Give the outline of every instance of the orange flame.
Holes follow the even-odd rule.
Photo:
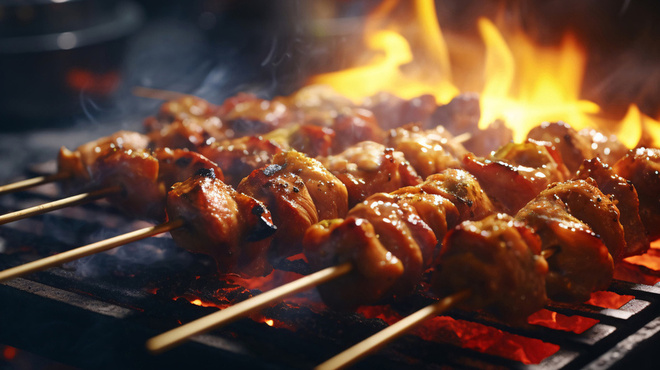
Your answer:
[[[587,52],[574,35],[566,33],[558,46],[540,45],[515,27],[509,27],[505,34],[486,18],[478,19],[477,26],[483,45],[483,63],[475,63],[472,59],[481,54],[474,52],[466,58],[464,49],[473,48],[454,43],[456,48],[449,48],[439,24],[433,0],[416,0],[410,3],[393,0],[385,0],[367,17],[364,36],[366,62],[346,70],[318,75],[310,79],[309,84],[327,84],[340,93],[356,101],[384,91],[408,99],[425,94],[432,94],[440,104],[445,104],[461,91],[480,89],[482,117],[479,126],[483,128],[496,119],[501,119],[514,130],[514,140],[523,141],[529,129],[545,121],[565,121],[575,128],[595,127],[599,128],[626,134],[619,136],[627,147],[635,147],[646,134],[654,146],[660,144],[660,122],[642,114],[636,106],[631,106],[623,121],[604,117],[598,104],[580,97],[587,58]],[[413,21],[399,15],[399,7],[413,3]],[[451,55],[464,67],[460,76],[452,76]],[[463,81],[462,86],[456,85],[454,81]],[[483,76],[477,82],[474,76]]]

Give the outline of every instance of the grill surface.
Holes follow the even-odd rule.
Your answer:
[[[203,301],[223,303],[213,293],[223,288],[227,293],[227,301],[241,301],[260,290],[226,289],[232,284],[217,277],[213,261],[202,256],[194,256],[176,247],[170,237],[152,238],[0,285],[0,343],[18,347],[73,366],[101,368],[176,368],[215,363],[238,367],[285,368],[310,368],[355,343],[384,328],[387,324],[379,319],[367,319],[358,314],[315,309],[316,296],[314,291],[303,294],[303,304],[298,300],[278,304],[266,310],[264,315],[277,321],[281,327],[270,327],[257,315],[253,320],[245,319],[205,335],[162,355],[152,356],[144,348],[145,339],[215,311],[214,307],[199,307],[180,297],[200,297]],[[527,365],[502,357],[442,343],[425,341],[417,335],[407,335],[357,365],[358,368],[444,367],[569,369],[626,367],[633,363],[640,365],[654,356],[653,348],[660,340],[660,287],[616,281],[610,287],[611,292],[635,297],[619,309],[607,309],[584,304],[575,305],[553,304],[546,309],[568,316],[577,315],[598,320],[597,324],[580,334],[533,325],[510,327],[480,314],[456,311],[449,314],[454,318],[483,324],[514,334],[558,345],[560,349],[537,365]],[[0,232],[4,251],[0,256],[0,268],[5,268],[145,226],[143,222],[129,220],[102,202],[64,210],[2,226]],[[4,196],[0,200],[0,213],[58,198],[56,186],[47,186],[33,191]],[[413,312],[431,301],[419,294],[393,308],[403,315]],[[279,268],[300,270],[300,264],[293,263]]]

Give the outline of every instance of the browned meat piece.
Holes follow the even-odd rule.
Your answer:
[[[345,216],[348,211],[348,197],[346,188],[342,182],[338,179],[317,160],[306,156],[303,154],[292,150],[287,152],[279,153],[273,157],[273,164],[282,166],[286,171],[300,176],[303,180],[313,200],[317,210],[319,220],[331,219]]]
[[[458,169],[448,169],[439,174],[429,176],[419,187],[424,193],[441,195],[446,198],[455,205],[459,212],[460,220],[476,220],[481,219],[495,212],[495,208],[491,201],[481,187],[476,178],[466,171]]]
[[[373,112],[381,128],[386,130],[398,127],[413,122],[427,122],[437,107],[436,99],[431,95],[424,95],[408,100],[403,99],[386,92],[381,92],[373,96],[363,100],[363,106]]]
[[[621,257],[622,258],[645,253],[650,246],[646,231],[639,214],[639,198],[634,186],[625,179],[618,175],[606,164],[604,164],[598,157],[593,159],[584,161],[577,174],[577,178],[582,179],[591,178],[595,180],[599,189],[605,194],[613,196],[616,206],[620,213],[620,221],[623,227],[626,245]]]
[[[274,155],[288,148],[277,141],[260,136],[246,136],[241,138],[218,141],[202,147],[198,149],[201,154],[218,164],[222,169],[226,179],[226,183],[235,186],[255,169],[260,168],[270,163]]]
[[[333,143],[333,153],[339,153],[354,145],[364,141],[369,141],[382,142],[386,134],[379,126],[375,118],[371,112],[361,109],[355,109],[348,113],[343,113],[336,117],[331,125],[335,133],[335,139]]]
[[[546,301],[545,278],[548,271],[548,265],[544,258],[540,256],[540,240],[521,222],[514,221],[512,217],[504,214],[495,214],[479,221],[465,221],[447,234],[432,280],[432,288],[438,296],[443,297],[464,291],[470,292],[467,299],[458,304],[461,308],[471,310],[484,309],[507,321],[524,322],[526,317],[542,308]]]
[[[295,151],[291,151],[274,155],[272,164],[254,171],[239,183],[237,190],[261,201],[271,210],[275,224],[280,230],[275,237],[272,250],[275,256],[286,257],[300,252],[302,236],[307,228],[320,220],[331,219],[345,216],[348,206],[348,198],[346,188],[336,177],[329,172],[317,161]]]
[[[395,197],[397,203],[403,205],[412,207],[419,216],[432,231],[439,243],[442,241],[447,232],[458,224],[460,220],[460,216],[458,210],[454,204],[441,195],[425,193],[420,186],[400,188],[390,194]],[[440,248],[422,249],[425,268],[432,266],[437,259]]]
[[[336,135],[335,131],[329,128],[311,125],[301,125],[289,135],[289,140],[291,148],[304,153],[311,157],[328,156],[332,151],[333,142]]]
[[[429,176],[440,172],[448,168],[460,168],[461,164],[460,159],[466,154],[466,150],[461,144],[454,141],[452,135],[441,126],[427,130],[421,130],[419,126],[415,125],[406,125],[406,126],[391,130],[386,145],[402,153],[419,175],[425,178]]]
[[[568,178],[568,173],[560,158],[549,143],[528,140],[527,142],[518,144],[510,143],[502,147],[488,158],[478,158],[471,154],[467,154],[463,160],[464,168],[477,178],[481,184],[485,184],[484,189],[490,198],[500,211],[510,214],[515,213],[552,182],[563,181]]]
[[[351,207],[365,199],[370,195],[379,192],[390,192],[402,187],[420,183],[421,179],[405,159],[403,154],[392,149],[371,141],[366,141],[357,144],[336,155],[320,159],[321,163],[340,180],[346,187],[348,192],[349,206]]]
[[[157,119],[162,122],[172,122],[177,120],[181,121],[190,118],[203,118],[212,116],[218,107],[205,100],[195,96],[189,95],[177,99],[170,100],[162,104],[158,113]]]
[[[201,169],[208,169],[214,172],[214,177],[224,182],[224,176],[222,170],[212,161],[198,153],[189,151],[186,149],[177,149],[164,148],[153,151],[153,156],[157,159],[159,163],[158,180],[163,186],[166,191],[169,191],[171,186],[175,183],[183,181],[191,177]]]
[[[404,272],[394,286],[391,294],[396,295],[409,294],[421,280],[422,274],[431,260],[438,240],[431,229],[421,218],[414,207],[406,202],[399,202],[398,197],[385,193],[379,193],[371,196],[366,200],[351,209],[347,216],[369,220],[383,246],[401,261],[404,267]]]
[[[151,140],[151,148],[158,148],[167,147],[176,148],[186,148],[192,150],[196,150],[201,146],[205,145],[209,140],[221,139],[226,136],[227,129],[218,117],[192,117],[181,120],[176,120],[168,124],[162,126],[160,129],[152,131],[148,134]]]
[[[466,133],[477,133],[480,116],[480,103],[478,94],[472,93],[465,93],[457,96],[451,100],[448,104],[437,107],[430,120],[430,127],[434,127],[439,125],[444,126],[450,132],[455,135]]]
[[[254,95],[250,94],[241,93],[236,96],[228,99],[217,109],[216,114],[225,124],[227,128],[226,134],[227,138],[231,138],[265,133],[284,126],[290,122],[291,116],[286,105],[276,100],[271,101],[258,98]]]
[[[613,170],[620,176],[630,181],[634,186],[639,196],[639,211],[641,219],[645,226],[649,240],[657,240],[660,236],[660,149],[646,148],[637,148],[629,152],[613,166]]]
[[[575,173],[585,159],[590,159],[594,157],[595,153],[591,146],[591,141],[587,136],[581,135],[569,125],[560,121],[551,123],[545,122],[529,131],[527,138],[536,140],[549,142],[555,146],[560,153],[565,165],[571,173]]]
[[[219,270],[224,273],[236,273],[246,276],[258,276],[267,275],[272,269],[266,257],[271,238],[276,229],[272,221],[270,213],[262,203],[248,196],[237,192],[230,187],[214,177],[213,172],[209,170],[200,170],[198,174],[187,180],[174,185],[167,198],[167,213],[170,220],[182,218],[185,222],[184,226],[171,231],[172,236],[178,245],[193,252],[211,255],[217,262]]]
[[[622,143],[618,139],[616,135],[607,135],[595,129],[583,129],[578,132],[578,134],[587,138],[591,144],[591,147],[594,152],[594,156],[600,158],[601,161],[608,165],[612,165],[626,154],[628,148]]]
[[[466,132],[471,135],[463,144],[466,149],[478,156],[486,156],[507,144],[513,142],[513,131],[505,125],[504,121],[498,119],[492,122],[485,128],[470,132]]]
[[[352,309],[363,304],[373,304],[383,299],[404,272],[403,264],[395,255],[384,247],[379,239],[373,226],[367,220],[350,217],[343,219],[335,219],[318,223],[308,229],[303,240],[305,254],[311,266],[318,270],[346,262],[352,262],[353,268],[351,272],[318,287],[320,293],[323,299],[329,306],[341,309]]]
[[[108,150],[104,155],[97,158],[94,163],[90,165],[90,172],[92,177],[88,185],[92,188],[103,188],[113,186],[119,186],[123,189],[123,193],[112,195],[108,198],[112,204],[116,205],[129,215],[133,216],[144,217],[160,220],[165,219],[165,196],[167,189],[158,181],[159,169],[159,162],[147,150]]]
[[[75,151],[71,151],[64,147],[61,148],[58,157],[58,172],[63,173],[69,173],[72,175],[71,180],[64,184],[66,188],[70,186],[72,191],[78,191],[86,185],[91,179],[90,166],[101,156],[106,155],[109,150],[141,150],[147,148],[149,140],[146,136],[136,132],[126,131],[119,131],[111,135],[79,146]]]
[[[539,235],[542,241],[542,248],[549,254],[546,259],[549,265],[549,273],[546,279],[546,289],[549,298],[556,301],[569,302],[581,302],[589,299],[592,292],[605,289],[609,286],[613,273],[613,259],[607,247],[588,225],[571,214],[575,203],[569,205],[561,198],[567,194],[563,190],[578,188],[587,182],[583,180],[568,182],[546,190],[542,192],[516,215],[516,219],[523,221]],[[583,196],[584,192],[579,189],[575,189],[578,196]]]

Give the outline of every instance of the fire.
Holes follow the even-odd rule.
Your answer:
[[[385,0],[367,18],[364,34],[365,51],[360,65],[345,70],[318,75],[310,79],[309,84],[327,84],[338,92],[357,101],[383,91],[408,99],[425,94],[432,94],[439,104],[445,104],[461,92],[476,91],[480,93],[481,109],[480,127],[484,128],[496,119],[501,119],[513,130],[515,141],[522,141],[530,129],[545,121],[565,121],[575,128],[597,127],[619,135],[625,145],[633,148],[644,138],[646,145],[660,145],[660,122],[643,114],[633,104],[624,118],[604,117],[600,107],[594,102],[581,98],[582,85],[587,63],[587,51],[573,34],[566,33],[558,45],[541,45],[510,22],[498,28],[493,21],[481,17],[476,25],[481,40],[468,41],[460,36],[452,43],[447,41],[438,22],[433,0],[416,0],[412,2],[400,2],[396,0]],[[454,76],[452,70],[461,71]],[[452,68],[452,62],[457,66],[462,68]]]

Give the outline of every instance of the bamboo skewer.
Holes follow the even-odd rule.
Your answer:
[[[15,192],[25,190],[32,187],[62,180],[69,178],[71,175],[66,172],[62,172],[49,175],[41,176],[22,180],[12,183],[0,186],[0,194]]]
[[[337,369],[345,367],[353,363],[372,352],[378,349],[426,320],[450,309],[459,302],[465,299],[470,295],[470,291],[461,291],[423,308],[381,331],[344,351],[321,364],[315,368],[321,370]]]
[[[81,204],[113,194],[123,191],[121,187],[111,187],[103,189],[80,194],[47,203],[21,210],[0,215],[0,225],[15,221],[67,207]]]
[[[168,90],[159,89],[151,88],[140,86],[134,86],[131,91],[133,95],[140,97],[166,101],[178,99],[182,97],[187,96],[187,94],[177,92]]]
[[[168,222],[134,231],[97,242],[68,251],[47,257],[2,271],[0,271],[0,282],[4,281],[30,273],[42,270],[69,262],[83,257],[102,252],[132,242],[169,231],[182,226],[184,224],[183,220],[177,219]]]
[[[253,311],[260,309],[275,301],[287,296],[316,286],[350,272],[353,268],[351,263],[345,263],[340,265],[327,268],[274,289],[256,296],[227,308],[201,318],[147,340],[146,347],[153,353],[160,353],[172,348],[195,335],[204,333],[242,317]]]

